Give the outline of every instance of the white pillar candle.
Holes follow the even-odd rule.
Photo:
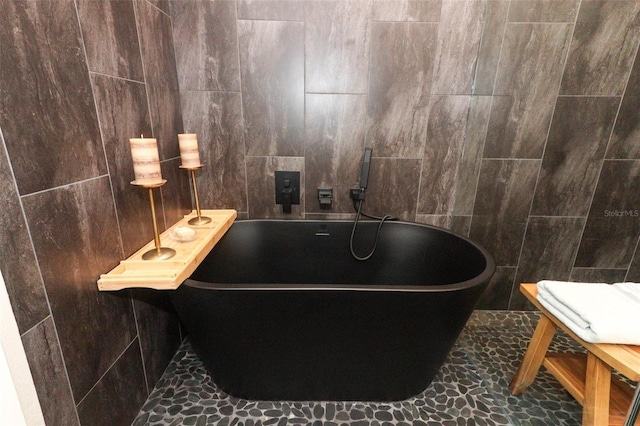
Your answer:
[[[156,139],[152,138],[131,138],[130,143],[136,184],[157,184],[163,182],[161,173],[157,143]]]
[[[191,133],[189,134],[178,134],[180,154],[182,162],[181,166],[184,168],[194,168],[199,167],[202,165],[200,161],[198,148],[198,144],[196,134]]]

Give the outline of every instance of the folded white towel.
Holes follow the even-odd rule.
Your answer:
[[[626,282],[628,283],[616,283],[612,285],[618,289],[618,290],[624,293],[629,297],[635,301],[635,302],[640,303],[640,284],[636,283],[632,283]]]
[[[613,285],[602,283],[584,283],[544,280],[537,283],[538,293],[537,300],[577,335],[585,341],[593,343],[610,343],[640,345],[640,284],[634,283],[617,283]]]

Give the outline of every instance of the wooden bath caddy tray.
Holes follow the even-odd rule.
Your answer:
[[[201,210],[201,215],[211,218],[211,222],[204,225],[188,225],[188,220],[196,217],[195,211],[186,216],[160,235],[161,246],[171,248],[176,251],[176,256],[166,260],[143,260],[142,255],[146,252],[155,248],[155,242],[151,241],[108,273],[102,274],[98,282],[99,291],[113,291],[128,288],[149,288],[159,290],[174,290],[179,287],[182,282],[189,277],[231,226],[237,215],[236,210]],[[187,226],[196,230],[197,234],[195,240],[188,242],[178,242],[170,238],[169,233],[175,228],[180,226]]]

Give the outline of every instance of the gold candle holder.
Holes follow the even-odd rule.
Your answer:
[[[143,187],[148,189],[154,235],[155,248],[146,252],[142,255],[142,260],[164,260],[172,258],[177,252],[173,249],[161,246],[155,210],[155,206],[153,193],[153,189],[163,186],[167,181],[163,179],[156,183],[138,183],[134,181],[130,183],[134,185]]]
[[[211,222],[211,218],[201,215],[201,211],[199,202],[197,186],[195,176],[195,171],[203,167],[202,165],[196,166],[182,166],[182,165],[178,167],[188,170],[190,172],[190,176],[192,183],[197,216],[189,220],[188,223],[196,226],[200,225],[204,225]]]

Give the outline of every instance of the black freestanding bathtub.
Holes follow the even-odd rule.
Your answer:
[[[342,400],[392,401],[406,399],[423,391],[432,381],[473,310],[495,269],[493,259],[484,249],[467,239],[442,229],[412,223],[388,222],[382,228],[376,252],[367,262],[356,261],[350,254],[349,243],[352,222],[251,220],[236,222],[188,280],[172,293],[175,306],[193,346],[218,386],[231,395],[252,400]],[[368,253],[372,245],[377,222],[360,222],[357,229],[355,249],[357,253]]]

